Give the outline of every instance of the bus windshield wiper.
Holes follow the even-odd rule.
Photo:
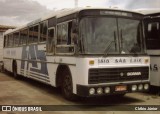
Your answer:
[[[114,41],[111,41],[107,44],[109,44],[106,48],[104,52],[104,55],[107,55],[109,50],[110,50],[110,49],[113,43],[114,45],[115,43],[115,51],[117,51],[116,36],[115,30],[114,32]]]
[[[114,42],[115,44],[115,41],[110,41],[109,45],[107,47],[104,52],[104,55],[107,55],[109,50],[110,50],[111,47]]]

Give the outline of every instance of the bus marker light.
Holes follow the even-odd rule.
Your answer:
[[[103,89],[102,88],[98,88],[97,91],[98,94],[102,94],[103,93]]]
[[[90,65],[94,65],[94,60],[90,60],[89,63]]]
[[[110,93],[110,87],[107,87],[104,89],[105,93]]]
[[[95,89],[93,88],[92,87],[89,91],[90,96],[91,95],[95,94]]]
[[[143,89],[143,85],[141,84],[139,85],[138,86],[138,90],[142,90]]]
[[[147,90],[149,89],[149,84],[144,84],[144,89]]]
[[[145,59],[145,64],[148,64],[149,63],[149,59]]]
[[[137,89],[137,85],[132,85],[132,91],[136,91]]]

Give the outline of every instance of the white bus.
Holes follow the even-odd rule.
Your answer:
[[[143,30],[142,23],[143,15],[138,13],[115,9],[91,8],[75,8],[77,9],[63,10],[55,13],[51,16],[42,18],[32,22],[24,26],[11,31],[6,32],[4,38],[4,68],[8,71],[12,72],[17,79],[20,75],[29,78],[37,80],[55,87],[61,87],[64,97],[70,100],[74,100],[76,96],[89,97],[109,95],[124,95],[125,93],[147,91],[149,88],[149,76],[150,58],[147,56],[145,46],[145,40],[143,36]]]
[[[146,15],[144,20],[145,28],[146,45],[147,49],[147,53],[150,55],[151,59],[151,71],[150,84],[153,86],[160,87],[160,10],[148,10],[144,11],[141,11],[142,13]]]

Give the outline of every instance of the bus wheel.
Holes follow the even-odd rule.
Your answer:
[[[66,99],[73,101],[76,100],[76,95],[73,94],[73,86],[72,79],[70,73],[66,70],[64,70],[63,74],[62,87],[62,93]]]
[[[13,65],[13,75],[16,80],[17,78],[18,80],[19,76],[17,73],[17,64],[14,60]]]

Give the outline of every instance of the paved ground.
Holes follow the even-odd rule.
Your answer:
[[[112,97],[94,98],[86,99],[82,99],[76,102],[73,102],[65,100],[61,94],[60,90],[41,83],[25,78],[23,78],[19,80],[15,80],[12,76],[13,75],[9,74],[0,73],[0,105],[80,105],[78,104],[83,105],[89,104],[94,105],[103,105],[107,104],[112,105],[117,105],[121,106],[128,105],[160,105],[160,95],[159,97],[156,91],[155,91],[148,93],[131,93],[126,95],[122,98]],[[86,112],[95,114],[99,113],[100,114],[111,114],[120,113],[122,112],[117,112],[121,107],[115,106],[92,106],[94,107],[89,107],[94,110],[96,109],[101,110],[99,109],[104,109],[113,110],[111,109],[118,110],[116,111],[112,111],[90,112],[92,111]],[[73,111],[69,113],[75,114],[82,113],[87,113],[82,111],[74,112]],[[139,113],[144,114],[142,113],[148,114],[152,112],[130,112],[133,113]],[[66,111],[62,112],[55,112],[58,114],[67,113]],[[14,112],[12,112],[14,113],[11,112],[7,114],[18,114]],[[127,114],[129,112],[123,112],[123,114]],[[36,112],[32,114],[40,114]],[[154,112],[156,113],[158,114],[158,112]],[[45,113],[47,112],[42,112]]]

